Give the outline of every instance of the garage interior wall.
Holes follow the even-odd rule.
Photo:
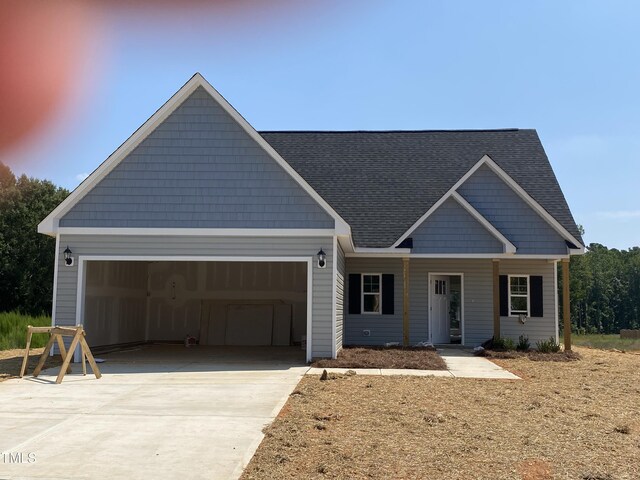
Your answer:
[[[203,345],[288,345],[300,343],[306,332],[306,313],[307,283],[306,264],[293,262],[153,262],[88,261],[87,265],[85,311],[88,342],[94,346],[145,341],[181,341],[188,335],[194,335]]]

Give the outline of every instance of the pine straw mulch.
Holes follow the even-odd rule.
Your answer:
[[[340,375],[321,382],[316,375],[304,377],[275,421],[265,431],[265,438],[243,474],[242,479],[355,478],[505,479],[541,480],[548,479],[640,479],[640,355],[579,349],[582,359],[573,363],[535,362],[525,357],[494,361],[521,376],[523,380],[486,380],[399,376],[395,377]]]
[[[321,359],[312,363],[312,367],[327,368],[369,368],[402,369],[443,370],[447,369],[445,362],[436,351],[418,347],[345,347],[338,354],[336,359]]]
[[[555,353],[543,353],[535,350],[523,351],[486,350],[484,350],[480,356],[481,356],[491,359],[506,359],[527,358],[532,361],[561,362],[568,362],[580,360],[582,357],[577,351],[562,351]]]
[[[0,382],[13,378],[18,378],[22,363],[25,349],[13,349],[11,350],[0,350]],[[42,353],[45,348],[33,348],[30,353],[27,371],[27,376],[32,374]],[[44,369],[51,368],[62,364],[61,357],[57,355],[53,357],[48,357],[45,362]]]

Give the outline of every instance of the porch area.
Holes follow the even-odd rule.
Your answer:
[[[562,263],[562,278],[568,278],[568,261],[560,258],[518,258],[513,256],[498,258],[473,258],[396,257],[378,258],[349,255],[346,259],[345,294],[344,345],[384,345],[390,343],[407,346],[425,342],[437,345],[456,345],[474,347],[492,338],[510,338],[516,342],[521,335],[528,338],[534,346],[538,340],[547,340],[551,337],[559,341],[560,321],[558,264]],[[570,350],[569,307],[568,280],[563,285],[563,328],[565,349]]]

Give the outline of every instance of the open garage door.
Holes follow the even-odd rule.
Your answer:
[[[201,345],[258,346],[301,346],[306,342],[308,311],[308,262],[295,261],[158,261],[91,260],[86,262],[83,317],[89,344],[94,347],[145,342],[183,342],[187,336],[196,337]]]

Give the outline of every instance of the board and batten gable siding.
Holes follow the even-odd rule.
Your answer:
[[[334,228],[334,220],[314,199],[257,144],[203,88],[199,87],[103,179],[86,194],[60,221],[60,227],[195,228]]]
[[[463,274],[464,304],[464,338],[466,346],[476,346],[493,337],[493,294],[492,259],[419,259],[413,258],[409,263],[410,345],[429,339],[429,273]],[[395,275],[395,315],[356,315],[348,313],[348,305],[345,305],[345,345],[381,345],[387,342],[402,342],[402,259],[347,258],[347,278],[349,273],[391,273]],[[513,260],[500,261],[500,274],[543,275],[543,287],[544,317],[530,319],[522,326],[516,318],[501,318],[502,335],[517,339],[520,334],[528,335],[533,345],[537,340],[555,335],[555,305],[553,263],[543,260]],[[371,336],[363,336],[362,330],[370,330]],[[347,291],[345,298],[349,298],[347,281]]]
[[[518,318],[510,317],[501,317],[501,336],[511,338],[517,341],[519,335],[527,335],[533,348],[538,340],[547,340],[551,337],[557,339],[556,317],[557,307],[555,303],[555,273],[556,263],[545,260],[501,260],[500,265],[500,275],[519,275],[542,276],[543,304],[543,317],[532,317],[527,319],[524,325],[519,322]]]
[[[322,269],[317,268],[317,262],[313,261],[312,286],[312,357],[332,357],[333,338],[332,333],[333,269],[334,255],[331,237],[231,237],[175,236],[96,235],[71,235],[61,234],[59,243],[55,322],[60,325],[75,325],[78,278],[78,263],[70,267],[65,267],[63,250],[69,245],[74,257],[93,255],[108,256],[148,256],[152,257],[191,256],[222,256],[230,258],[237,257],[301,257],[314,258],[320,247],[327,253],[327,267]]]
[[[564,239],[508,185],[487,166],[483,165],[456,190],[461,195],[497,229],[517,247],[517,254],[567,254],[567,247]]]
[[[503,253],[504,245],[455,200],[450,197],[444,202],[419,226],[412,232],[413,244],[412,253]]]
[[[342,349],[344,336],[343,335],[344,327],[345,289],[345,277],[346,267],[344,251],[343,250],[339,243],[337,243],[337,251],[336,260],[337,264],[336,285],[336,336],[335,340],[336,344],[336,353]]]

